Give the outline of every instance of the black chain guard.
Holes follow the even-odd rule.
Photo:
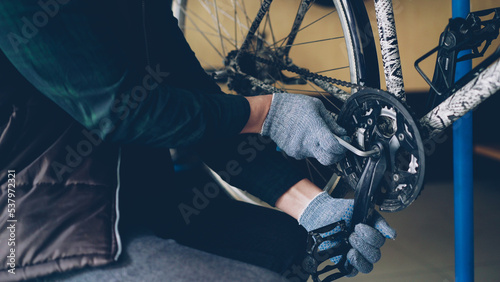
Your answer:
[[[381,211],[394,212],[402,210],[409,206],[419,195],[423,185],[425,166],[425,154],[424,147],[418,126],[406,106],[392,94],[380,90],[366,89],[353,94],[344,104],[338,116],[338,123],[346,129],[353,145],[362,150],[368,150],[377,143],[384,144],[388,165],[378,193],[374,197],[374,201],[379,207]],[[354,189],[368,159],[348,152],[345,159],[339,163],[339,167],[347,183]]]

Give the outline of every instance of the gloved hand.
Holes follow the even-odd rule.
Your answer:
[[[352,247],[347,254],[347,263],[351,264],[354,268],[348,277],[354,277],[358,272],[369,273],[373,268],[373,264],[381,258],[380,247],[385,243],[385,238],[394,239],[396,236],[396,232],[385,220],[378,212],[374,212],[371,221],[370,226],[365,224],[357,224],[353,232],[349,237],[349,241]],[[348,227],[350,227],[351,220],[353,213],[353,199],[341,199],[333,198],[323,191],[310,202],[299,218],[299,224],[303,226],[308,232],[341,220],[345,220]],[[326,241],[319,246],[318,250],[324,250],[335,246],[339,242],[334,242]],[[341,255],[330,259],[335,265],[340,261]],[[324,234],[325,237],[340,231],[335,229]]]
[[[310,157],[315,157],[322,165],[330,165],[340,161],[346,150],[337,140],[333,135],[342,136],[346,136],[346,131],[336,123],[333,114],[325,108],[323,104],[319,99],[305,95],[282,93],[274,93],[269,112],[264,122],[261,133],[264,136],[268,136],[288,155],[294,158],[299,159]]]

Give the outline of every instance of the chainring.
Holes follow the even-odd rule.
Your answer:
[[[344,104],[338,116],[338,123],[345,128],[354,146],[361,150],[369,150],[377,143],[384,144],[387,162],[387,168],[378,193],[374,197],[374,203],[378,205],[381,211],[394,212],[402,210],[409,206],[419,195],[423,185],[425,166],[425,154],[424,147],[417,124],[405,105],[394,96],[384,91],[373,89],[365,89],[353,94]],[[360,157],[348,151],[345,159],[339,163],[340,170],[349,186],[355,187],[367,161],[367,157]]]
[[[291,63],[285,64],[280,60],[271,60],[258,56],[252,56],[257,62],[268,65],[280,70],[284,70],[295,73],[308,80],[317,80],[335,85],[347,87],[358,91],[346,100],[338,116],[338,123],[345,128],[352,139],[355,146],[362,150],[369,150],[377,143],[384,144],[387,154],[388,165],[378,193],[374,197],[374,203],[378,205],[381,211],[394,212],[405,209],[418,197],[423,186],[425,167],[425,152],[418,126],[405,105],[393,95],[381,90],[324,76],[296,66]],[[357,156],[352,153],[348,152],[345,159],[339,163],[340,174],[349,187],[355,188],[366,164],[367,158]],[[346,193],[345,185],[343,184],[338,187],[331,193],[341,197]],[[282,90],[271,87],[273,92],[279,92]]]

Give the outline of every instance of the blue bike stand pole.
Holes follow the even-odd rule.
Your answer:
[[[473,169],[472,160],[473,151],[472,136],[472,113],[470,112],[453,124],[454,190],[455,250],[455,282],[467,282],[474,281],[474,249],[473,216],[473,177],[472,173]],[[452,16],[465,18],[470,11],[470,0],[452,0]],[[457,64],[455,80],[457,80],[471,70],[472,66],[471,60],[461,62]]]

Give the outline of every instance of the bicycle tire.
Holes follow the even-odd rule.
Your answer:
[[[238,30],[243,21],[238,18],[237,8],[248,8],[240,1],[235,0],[230,3],[237,12],[231,13],[225,11],[230,5],[223,6],[223,0],[214,0],[210,4],[210,0],[174,0],[172,4],[173,13],[178,18],[180,28],[185,32],[186,38],[194,50],[199,60],[206,69],[217,70],[220,64],[214,67],[214,57],[220,56],[221,62],[226,59],[231,51],[237,50],[243,41],[245,35],[242,30],[238,35]],[[362,0],[332,0],[340,26],[348,63],[348,75],[342,79],[358,84],[379,88],[380,82],[377,55],[372,30],[365,6]],[[321,166],[314,160],[308,160],[307,167],[311,180],[320,187],[334,186],[339,180],[332,177],[333,169]],[[196,45],[202,45],[193,38],[194,31],[200,34],[194,36],[202,37],[208,41],[207,37],[214,36],[216,39],[198,49]],[[225,48],[224,44],[230,41],[225,37],[234,32],[234,48]],[[233,15],[234,29],[229,32],[231,28],[230,24],[226,26],[220,22]],[[252,15],[245,15],[247,24],[252,21],[257,13],[256,9]],[[263,21],[260,26],[265,25],[273,32],[272,22],[269,18],[268,22]],[[217,49],[223,49],[209,55],[205,49]],[[264,29],[257,37],[269,36]],[[311,175],[325,173],[327,177],[320,177]],[[271,3],[271,8],[276,4],[283,1],[278,0]],[[206,28],[212,20],[214,27]],[[333,105],[343,101],[330,101]],[[283,88],[288,92],[294,92],[285,87],[277,87]],[[199,12],[200,6],[207,12]],[[195,14],[196,8],[198,13],[205,13],[205,17],[201,14]],[[330,110],[336,110],[326,103]],[[320,5],[324,9],[328,9],[328,6]],[[269,54],[262,52],[260,56]],[[334,72],[331,76],[337,78]],[[312,13],[310,9],[306,15]],[[324,94],[323,98],[330,97]],[[308,166],[314,166],[313,170]],[[276,35],[272,34],[273,40]],[[324,59],[321,55],[319,60]],[[225,32],[220,29],[227,29]],[[259,49],[254,46],[254,50]]]

